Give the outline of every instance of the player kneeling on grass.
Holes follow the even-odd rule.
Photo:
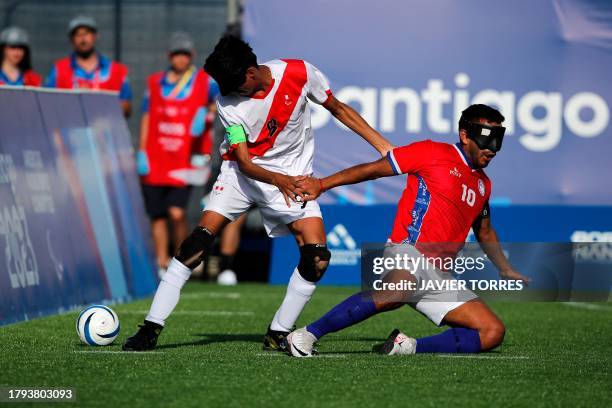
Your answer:
[[[503,279],[529,280],[514,270],[501,250],[496,233],[491,224],[488,201],[492,185],[483,170],[500,150],[505,129],[501,124],[505,119],[498,111],[485,105],[473,105],[463,111],[459,124],[459,143],[454,145],[427,140],[396,148],[389,152],[386,157],[375,162],[355,166],[322,179],[309,178],[299,183],[308,195],[307,200],[314,199],[327,190],[335,187],[393,175],[408,174],[407,184],[399,202],[392,233],[384,251],[384,257],[391,258],[405,254],[412,258],[455,258],[472,227],[483,250],[498,269]],[[475,353],[492,349],[501,344],[505,333],[505,327],[498,317],[472,291],[421,289],[423,281],[450,281],[454,279],[449,273],[421,264],[407,275],[406,271],[394,270],[384,277],[387,282],[411,281],[415,283],[414,291],[375,290],[355,294],[333,308],[319,320],[290,334],[288,340],[291,354],[299,357],[312,356],[314,343],[326,334],[335,332],[360,322],[378,313],[395,309],[407,303],[430,319],[436,325],[444,324],[452,328],[437,335],[416,339],[407,336],[396,329],[379,351],[384,354],[445,353]]]
[[[264,349],[286,351],[286,338],[306,304],[310,299],[330,260],[320,209],[316,201],[300,202],[303,196],[297,182],[312,173],[314,142],[307,99],[320,104],[328,110],[340,121],[371,144],[382,156],[393,147],[363,120],[353,109],[337,100],[331,93],[327,79],[316,67],[302,60],[274,60],[260,65],[248,44],[235,37],[226,37],[221,39],[203,67],[217,81],[222,95],[217,101],[219,117],[226,129],[226,139],[221,147],[224,162],[198,226],[181,245],[176,255],[171,261],[154,297],[149,313],[139,331],[125,342],[122,349],[133,351],[153,349],[165,322],[178,302],[180,291],[194,269],[212,249],[215,238],[226,225],[239,217],[253,206],[257,206],[262,214],[265,228],[271,237],[293,233],[300,250],[300,259],[290,279],[285,298],[275,315],[264,338]]]

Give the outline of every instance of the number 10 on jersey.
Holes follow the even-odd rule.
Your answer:
[[[475,202],[476,196],[476,195],[475,191],[469,188],[464,184],[462,184],[462,201],[467,203],[470,207],[473,207]]]

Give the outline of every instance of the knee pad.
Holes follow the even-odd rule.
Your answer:
[[[306,280],[310,282],[318,282],[323,276],[329,264],[331,253],[327,248],[325,244],[306,244],[300,248],[300,261],[298,266],[298,270],[301,276]]]
[[[175,258],[190,269],[197,267],[203,260],[205,256],[211,253],[215,238],[213,234],[206,228],[198,226],[193,231],[183,242],[177,252]]]

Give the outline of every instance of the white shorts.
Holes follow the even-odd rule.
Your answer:
[[[210,194],[210,198],[204,209],[206,211],[214,211],[233,221],[253,206],[259,207],[267,234],[271,237],[276,237],[290,234],[287,224],[301,219],[313,217],[323,218],[317,201],[308,201],[303,209],[303,203],[290,202],[291,206],[287,207],[285,200],[279,189],[275,186],[248,178],[239,171],[236,163],[225,161]]]
[[[446,314],[471,300],[479,298],[476,294],[469,289],[457,290],[452,289],[448,290],[424,289],[419,289],[409,297],[409,305],[422,314],[438,326],[442,325],[442,321]],[[430,266],[414,268],[414,275],[417,281],[417,288],[420,288],[424,281],[435,282],[446,282],[452,287],[451,281],[458,281],[450,272],[445,272]],[[395,257],[397,253],[402,256],[406,254],[410,257],[416,258],[424,256],[413,246],[408,244],[397,244],[388,242],[386,245],[383,254],[384,257]]]

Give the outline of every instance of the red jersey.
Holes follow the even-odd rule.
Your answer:
[[[403,243],[412,244],[426,256],[447,256],[454,257],[463,246],[472,224],[480,214],[486,211],[491,189],[491,182],[482,169],[474,169],[460,146],[427,140],[392,149],[387,156],[396,174],[408,174],[408,180],[399,202],[392,233],[390,239],[393,243]],[[446,244],[433,246],[425,243],[435,243]]]

